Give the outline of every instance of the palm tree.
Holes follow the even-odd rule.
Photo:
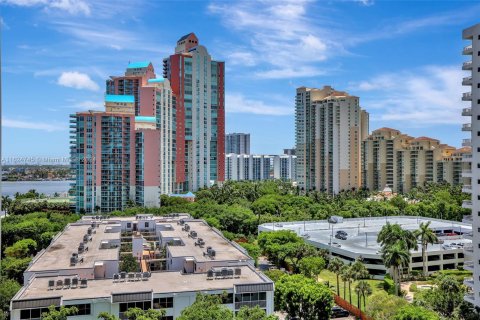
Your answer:
[[[363,299],[363,306],[365,311],[366,305],[366,298],[367,296],[372,294],[372,289],[370,285],[367,281],[363,280],[362,280],[360,281],[359,281],[355,289],[356,292],[359,298],[358,306],[360,310],[360,304],[361,306],[360,300]]]
[[[344,290],[343,299],[346,300],[346,285],[349,280],[349,268],[347,265],[343,265],[341,268],[340,273],[341,278],[343,282],[344,288]]]
[[[417,240],[415,236],[411,231],[407,230],[403,230],[399,224],[390,224],[388,221],[387,224],[383,226],[377,237],[377,242],[381,244],[382,247],[392,245],[399,242],[404,244],[406,248],[410,250],[417,248]]]
[[[420,241],[422,249],[423,272],[423,276],[426,277],[427,275],[427,255],[426,257],[427,248],[428,244],[432,244],[437,243],[438,239],[433,230],[429,228],[431,221],[429,221],[425,223],[420,223],[419,229],[414,231],[414,234],[416,238]]]
[[[406,246],[400,242],[393,245],[382,248],[382,256],[384,263],[387,268],[392,268],[392,274],[395,285],[395,291],[398,296],[401,279],[401,269],[409,264],[410,260],[410,253]]]
[[[328,270],[336,274],[336,275],[337,295],[340,296],[339,278],[341,274],[342,270],[342,268],[344,265],[343,261],[336,257],[335,257],[331,259],[330,260],[328,267]]]

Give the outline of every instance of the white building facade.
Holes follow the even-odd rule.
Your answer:
[[[464,124],[462,130],[471,133],[471,155],[464,156],[463,160],[470,165],[471,170],[465,169],[462,175],[464,180],[463,191],[471,194],[471,200],[463,202],[463,207],[472,209],[472,214],[469,220],[472,221],[472,230],[473,246],[464,252],[468,256],[466,263],[467,268],[473,271],[473,278],[464,280],[464,284],[470,288],[469,293],[465,296],[465,300],[474,304],[480,307],[480,251],[479,247],[480,239],[480,169],[480,73],[480,24],[478,24],[463,30],[463,39],[469,41],[469,44],[463,48],[463,55],[467,56],[469,60],[463,63],[462,70],[468,71],[469,75],[463,78],[462,84],[470,89],[464,93],[461,100],[470,103],[470,107],[462,109],[462,115],[469,117],[470,121]]]
[[[297,157],[294,155],[274,155],[273,158],[273,175],[274,179],[279,179],[285,181],[289,181],[294,182],[297,180],[296,175],[296,163]]]

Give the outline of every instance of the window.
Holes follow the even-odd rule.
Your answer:
[[[160,319],[162,320],[174,320],[174,317],[172,316],[165,316]]]
[[[153,299],[153,307],[154,309],[158,309],[173,308],[173,297],[165,297],[161,298],[157,298]]]
[[[143,310],[147,310],[151,308],[151,301],[141,301],[139,302],[134,302],[124,303],[120,303],[119,308],[120,306],[120,312],[126,312],[128,309],[133,308],[139,308]]]
[[[145,228],[149,228],[149,222],[145,222]]]
[[[131,228],[131,223],[127,223],[127,228]]]
[[[90,315],[91,313],[91,304],[80,304],[76,305],[69,305],[65,307],[75,307],[79,310],[78,311],[75,315],[77,316],[84,315]]]
[[[20,310],[20,319],[40,319],[42,314],[48,312],[48,308],[39,308],[35,309],[26,309]]]

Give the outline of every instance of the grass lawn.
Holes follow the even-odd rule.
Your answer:
[[[336,293],[337,289],[336,280],[336,275],[328,270],[324,270],[320,273],[318,281],[323,282],[328,281],[331,290]],[[378,291],[383,291],[383,281],[381,280],[367,279],[366,281],[369,283],[372,289],[372,294]],[[357,300],[357,296],[354,290],[357,282],[351,284],[352,297],[351,301],[354,306],[357,306],[358,301]],[[344,295],[344,287],[341,278],[339,279],[340,285],[340,295],[343,299]],[[346,290],[346,294],[345,298],[348,302],[349,300],[348,284]],[[363,304],[363,300],[361,308],[364,311]],[[367,299],[368,301],[368,296]]]

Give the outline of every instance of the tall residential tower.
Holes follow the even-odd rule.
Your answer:
[[[226,134],[226,146],[225,150],[226,154],[230,153],[241,154],[250,154],[250,134],[244,133],[229,133],[231,134]]]
[[[225,171],[225,120],[224,97],[224,62],[213,61],[206,48],[200,44],[194,33],[190,33],[180,38],[177,42],[174,54],[163,60],[164,78],[169,79],[173,92],[176,97],[176,176],[175,191],[195,191],[203,187],[208,187],[214,183],[224,181]]]
[[[462,95],[462,100],[472,103],[470,107],[463,109],[462,115],[468,116],[470,121],[463,126],[462,131],[471,131],[471,144],[472,152],[470,157],[465,157],[463,161],[471,163],[471,171],[467,169],[463,172],[464,182],[463,192],[471,193],[471,201],[464,201],[464,207],[471,208],[472,212],[471,219],[473,225],[472,229],[473,235],[473,245],[465,249],[465,256],[470,258],[465,263],[465,268],[473,271],[473,278],[463,282],[472,290],[465,296],[465,300],[474,304],[480,307],[480,203],[480,88],[480,24],[478,24],[463,30],[463,39],[470,42],[463,50],[463,55],[468,56],[469,60],[463,63],[462,69],[471,73],[463,79],[462,84],[470,89]]]
[[[352,96],[345,92],[335,90],[329,86],[325,86],[321,89],[301,87],[297,89],[295,118],[297,167],[297,178],[299,187],[305,190],[311,190],[324,191],[335,194],[341,191],[361,187],[361,141],[367,137],[369,124],[368,113],[360,108],[358,97]]]

